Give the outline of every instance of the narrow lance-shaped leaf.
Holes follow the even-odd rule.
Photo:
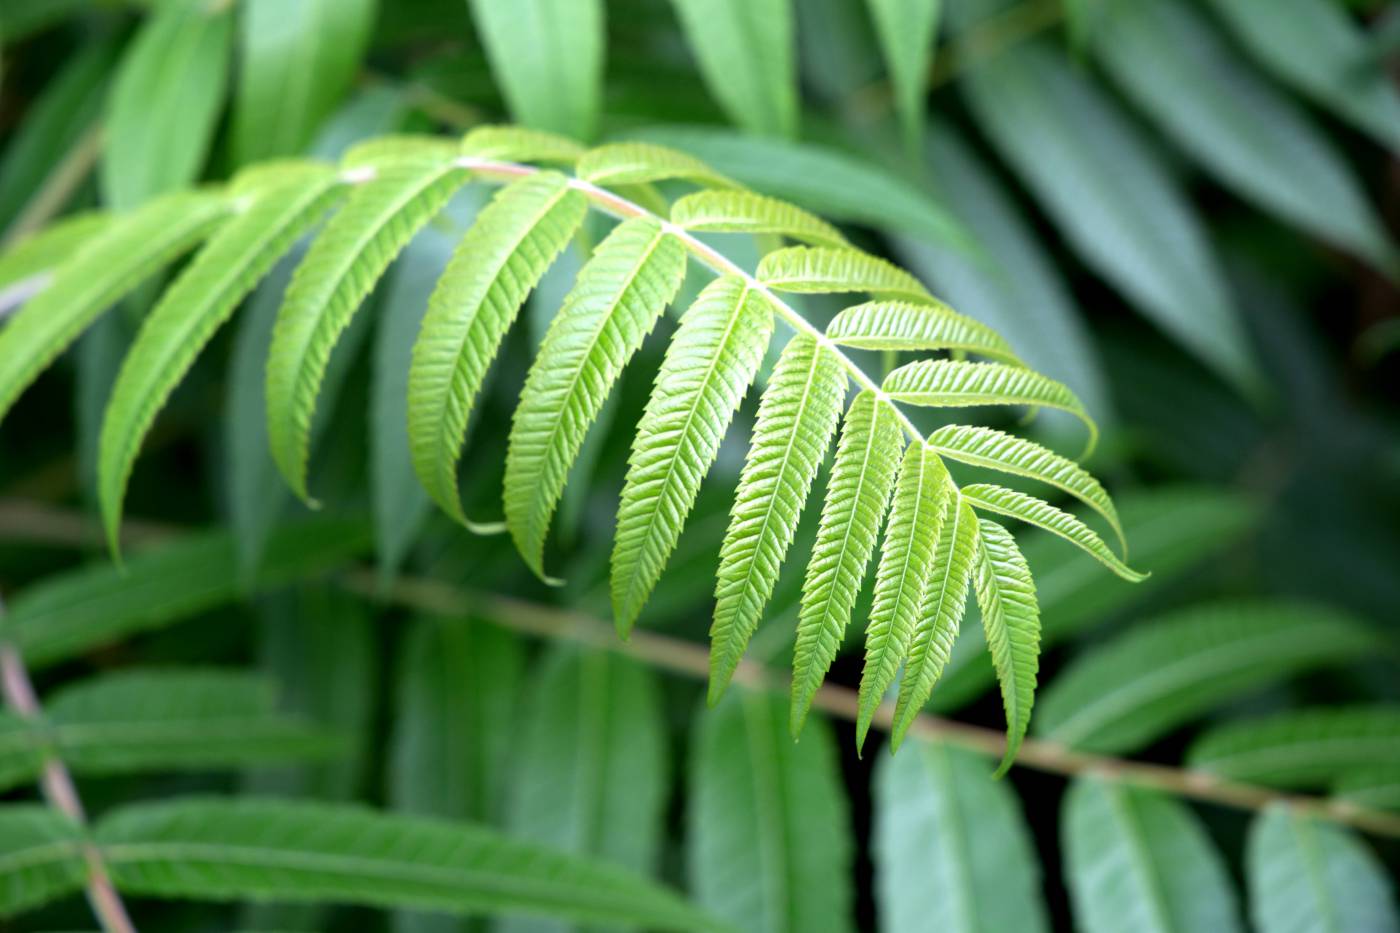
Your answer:
[[[109,545],[115,553],[126,485],[142,441],[164,403],[216,331],[283,253],[322,216],[339,195],[334,173],[326,167],[308,165],[289,169],[283,179],[252,195],[252,205],[223,225],[167,291],[145,321],[122,365],[106,408],[99,448],[98,491]]]
[[[828,325],[827,334],[837,345],[870,350],[905,350],[910,351],[955,350],[977,354],[1015,366],[1024,365],[1004,339],[992,329],[938,302],[927,299],[923,302],[874,301],[846,308],[835,316]]]
[[[951,490],[951,480],[940,458],[922,441],[915,441],[906,450],[892,501],[880,563],[876,575],[873,605],[867,631],[865,665],[860,684],[856,733],[858,749],[862,746],[873,717],[909,650],[931,572],[935,569],[934,554],[946,513],[945,503]]]
[[[1102,563],[1122,578],[1134,582],[1144,579],[1146,575],[1133,570],[1121,561],[1095,533],[1075,517],[1038,498],[1007,488],[991,484],[975,484],[962,487],[964,499],[978,509],[1018,519],[1048,531],[1076,545]]]
[[[1277,804],[1256,817],[1249,830],[1245,857],[1251,919],[1259,933],[1311,933],[1315,931],[1370,931],[1392,933],[1400,929],[1392,876],[1361,839],[1338,826]]]
[[[784,136],[795,136],[798,119],[798,92],[794,59],[793,10],[788,0],[672,0],[697,59],[705,82],[732,119],[751,133]]]
[[[1037,480],[1069,494],[1090,507],[1108,522],[1126,554],[1127,542],[1116,508],[1098,480],[1076,463],[1029,440],[982,426],[947,425],[934,431],[927,441],[942,457],[971,465]]]
[[[43,726],[0,714],[0,789],[37,778],[43,766],[45,748],[50,749],[77,775],[121,774],[153,770],[200,770],[263,762],[291,761],[331,757],[340,749],[335,737],[302,719],[275,713],[271,685],[247,674],[216,671],[132,670],[79,683],[59,693],[46,704]]]
[[[1356,175],[1323,129],[1240,59],[1239,52],[1220,35],[1215,24],[1186,5],[1165,0],[1139,0],[1131,4],[1107,4],[1096,34],[1095,51],[1119,86],[1186,151],[1223,182],[1259,206],[1386,269],[1396,261],[1396,249]]]
[[[534,572],[543,577],[543,549],[550,521],[586,435],[622,371],[680,288],[686,265],[684,248],[654,220],[639,218],[623,222],[613,230],[581,270],[576,283],[549,327],[535,362],[531,366],[513,418],[504,481],[505,519],[520,553]]]
[[[864,292],[919,302],[931,300],[927,290],[911,275],[888,261],[849,247],[813,247],[797,246],[774,251],[764,256],[756,271],[756,278],[767,286],[776,290],[800,293]]]
[[[121,210],[133,207],[155,195],[189,185],[200,173],[223,104],[231,47],[233,10],[196,3],[167,3],[156,7],[143,23],[113,74],[99,175],[106,203]]]
[[[267,362],[266,397],[269,447],[284,478],[300,498],[309,501],[306,483],[312,419],[332,348],[379,277],[419,228],[428,223],[469,176],[448,159],[404,160],[375,167],[373,178],[361,183],[314,241],[293,276],[276,323]]]
[[[1394,152],[1400,152],[1400,96],[1382,62],[1371,59],[1371,39],[1352,11],[1329,0],[1215,0],[1210,4],[1241,41],[1246,50],[1277,77],[1325,106],[1328,110],[1368,132]]]
[[[974,569],[976,594],[987,644],[999,680],[1007,722],[1007,750],[997,773],[1004,773],[1014,760],[1030,721],[1038,671],[1040,619],[1034,584],[1029,569],[1012,536],[1001,525],[979,518],[977,555]]]
[[[908,730],[925,704],[949,659],[965,610],[977,552],[978,520],[970,507],[953,488],[946,497],[933,557],[934,564],[928,579],[917,623],[913,633],[896,703],[891,745],[897,751]]]
[[[457,467],[470,413],[489,366],[526,297],[581,224],[587,209],[583,196],[570,188],[564,176],[543,172],[516,182],[498,192],[460,243],[431,298],[409,369],[408,429],[414,467],[430,496],[451,516],[466,525],[458,492]]]
[[[761,618],[764,607],[773,590],[815,477],[839,421],[849,379],[836,354],[807,334],[798,334],[785,346],[762,397],[748,455],[737,490],[728,530],[721,548],[715,595],[717,601],[711,631],[710,703],[717,702],[737,666]]]
[[[519,162],[574,164],[585,151],[585,147],[575,140],[546,131],[511,125],[486,125],[476,127],[463,136],[462,153],[470,157]]]
[[[21,304],[48,285],[57,269],[109,225],[113,217],[105,212],[91,211],[66,216],[9,246],[0,255],[0,315]]]
[[[1052,408],[1069,412],[1081,420],[1090,433],[1085,457],[1092,451],[1097,441],[1097,427],[1077,397],[1064,385],[1031,370],[997,363],[979,363],[945,360],[922,360],[900,367],[886,377],[883,388],[893,400],[918,405],[936,407],[959,407],[993,405],[1022,405]]]
[[[945,742],[915,741],[901,753],[887,758],[876,765],[874,834],[875,890],[881,931],[937,930],[941,933],[991,933],[995,931],[1042,933],[1049,929],[1034,846],[1013,787],[990,777],[987,758]]]
[[[1064,801],[1063,830],[1067,877],[1078,926],[1087,933],[1115,933],[1124,929],[1149,933],[1192,933],[1206,930],[1233,933],[1241,930],[1237,904],[1226,868],[1201,823],[1183,803],[1160,794],[1094,778],[1080,778],[1073,783]]]
[[[1226,723],[1202,734],[1187,752],[1190,766],[1236,781],[1290,787],[1321,785],[1360,769],[1386,765],[1400,765],[1400,706],[1361,706],[1312,709]]]
[[[690,231],[762,234],[775,234],[816,246],[843,247],[848,245],[844,235],[835,227],[818,217],[784,201],[764,195],[742,190],[708,190],[693,193],[678,200],[672,205],[670,214],[672,222]]]
[[[688,864],[695,896],[700,905],[740,929],[760,933],[849,933],[852,929],[852,837],[834,741],[828,723],[817,718],[802,741],[794,744],[784,728],[782,700],[775,695],[732,691],[718,707],[702,711],[692,747],[691,770],[693,785],[687,817]]]
[[[227,209],[221,196],[203,192],[183,192],[164,196],[126,215],[119,216],[54,273],[53,282],[11,317],[0,332],[0,420],[7,414],[16,399],[40,373],[107,309],[172,260],[204,238],[224,217]]]
[[[713,462],[725,432],[763,358],[774,325],[770,303],[736,276],[717,279],[704,289],[684,315],[663,362],[634,442],[619,510],[612,562],[611,589],[614,614],[619,633],[627,634],[665,566],[697,494],[702,477]]]
[[[81,890],[88,878],[82,830],[66,816],[51,808],[33,804],[13,804],[0,807],[0,916],[9,916]]]
[[[790,728],[795,736],[799,733],[814,696],[835,657],[864,578],[868,562],[886,512],[899,465],[903,440],[896,410],[869,390],[859,393],[846,413],[813,551],[804,581],[794,657]]]
[[[1074,659],[1047,688],[1038,712],[1037,731],[1051,739],[1079,749],[1107,754],[1132,753],[1174,728],[1233,699],[1303,671],[1360,658],[1381,648],[1373,634],[1347,616],[1326,609],[1287,602],[1251,602],[1200,605],[1138,626]]]
[[[578,160],[576,170],[577,176],[598,186],[617,187],[676,180],[691,182],[709,187],[734,187],[735,183],[700,160],[680,151],[648,143],[625,142],[601,146],[583,153]]]
[[[903,126],[907,147],[916,153],[922,136],[924,120],[924,104],[942,0],[868,0],[868,4],[890,73],[896,110]]]
[[[231,128],[232,149],[240,165],[269,157],[300,154],[352,84],[373,28],[378,0],[301,0],[290,4],[283,0],[243,0],[239,7],[241,65]]]
[[[603,64],[605,45],[603,0],[520,0],[508,4],[492,0],[471,0],[470,6],[494,75],[516,120],[530,127],[588,140],[594,134],[602,93]]]
[[[327,901],[378,907],[413,907],[462,913],[523,913],[614,925],[714,931],[722,927],[672,892],[620,868],[526,844],[477,826],[371,813],[359,807],[298,801],[206,798],[128,806],[107,816],[96,829],[97,842],[117,888],[137,894],[222,901],[248,899],[300,902]]]

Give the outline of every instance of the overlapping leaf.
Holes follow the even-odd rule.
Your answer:
[[[836,315],[828,325],[826,333],[838,345],[860,349],[913,351],[954,350],[973,353],[1013,365],[1023,365],[1006,341],[992,329],[937,302],[874,301],[847,308]]]

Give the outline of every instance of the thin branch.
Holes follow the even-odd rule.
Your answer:
[[[106,933],[135,933],[135,929],[111,880],[98,848],[90,843],[84,843],[83,851],[88,871],[86,894],[92,910]],[[42,710],[19,652],[13,645],[0,640],[0,687],[6,702],[21,719],[34,721],[42,720]],[[79,826],[86,826],[86,815],[70,774],[58,756],[50,749],[46,753],[41,774],[40,785],[45,798],[55,808]],[[4,603],[0,600],[0,620],[4,614]]]
[[[422,578],[402,578],[385,595],[374,571],[357,569],[345,577],[347,587],[359,594],[445,617],[480,618],[502,627],[538,637],[569,640],[634,658],[658,668],[704,680],[709,676],[708,650],[702,645],[638,629],[625,642],[617,637],[612,625],[582,614]],[[1277,804],[1378,835],[1400,838],[1400,815],[1359,807],[1347,801],[1281,793],[1272,789],[1225,780],[1205,772],[1078,752],[1058,743],[1026,737],[1017,756],[1016,765],[1066,777],[1093,774],[1211,804],[1256,811]],[[920,712],[910,733],[1000,757],[1005,751],[1005,733]],[[837,718],[855,722],[858,709],[858,692],[829,682],[818,689],[812,705]],[[742,660],[732,680],[751,689],[780,692],[786,690],[790,681],[759,662]],[[888,733],[893,723],[894,705],[887,701],[876,711],[873,727]]]

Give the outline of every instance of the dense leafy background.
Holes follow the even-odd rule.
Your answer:
[[[1022,536],[1043,609],[1042,698],[1031,734],[1081,749],[1191,767],[1235,779],[1400,808],[1400,707],[1395,606],[1400,604],[1399,302],[1400,94],[1392,77],[1400,13],[1393,4],[1300,0],[869,0],[529,0],[160,2],[0,1],[0,235],[12,244],[49,218],[98,206],[121,210],[262,158],[311,152],[334,157],[356,140],[398,130],[457,131],[506,118],[585,139],[646,138],[693,152],[733,178],[823,213],[863,247],[901,259],[952,305],[998,328],[1026,361],[1073,386],[1105,429],[1093,466],[1116,496],[1142,585],[1124,584],[1057,539]],[[311,484],[326,507],[314,521],[285,488],[268,453],[263,368],[291,263],[280,264],[173,396],[132,478],[126,573],[108,564],[93,515],[98,428],[112,379],[155,289],[112,309],[0,426],[0,586],[10,606],[5,631],[35,669],[50,718],[46,737],[70,764],[93,814],[119,883],[138,895],[247,894],[496,909],[512,906],[491,883],[395,889],[392,872],[347,879],[313,858],[359,840],[382,854],[412,850],[422,868],[455,852],[544,878],[553,869],[531,845],[595,859],[556,871],[579,891],[610,891],[620,913],[577,918],[662,924],[686,908],[610,874],[606,861],[661,880],[713,915],[752,929],[1395,929],[1396,842],[1288,813],[1197,806],[1094,776],[1070,782],[1019,768],[993,784],[993,761],[948,743],[912,742],[890,759],[882,737],[857,758],[851,722],[817,721],[794,746],[780,698],[741,690],[707,711],[701,682],[567,639],[537,639],[539,605],[607,618],[607,562],[627,452],[665,342],[652,337],[601,412],[562,501],[546,563],[567,585],[543,588],[503,540],[468,536],[438,517],[417,485],[402,419],[410,347],[432,283],[484,200],[473,187],[410,243],[332,357],[315,427]],[[750,398],[725,444],[691,525],[638,626],[683,643],[703,641],[711,618],[714,569],[756,406]],[[489,380],[462,473],[469,515],[494,517],[510,420],[527,368],[597,226],[545,278]],[[353,908],[199,906],[137,899],[141,928],[364,928],[388,916]],[[977,625],[967,624],[931,702],[936,711],[996,728],[1002,715]],[[124,808],[169,796],[240,793],[302,796],[485,824],[503,836],[459,838],[427,824],[377,824],[365,814],[204,801]],[[233,845],[300,845],[305,872],[255,877],[224,866],[172,873],[160,853],[209,838]],[[802,560],[784,575],[754,650],[787,667]],[[22,801],[38,764],[31,726],[0,720],[0,783]],[[71,842],[66,826],[18,804],[0,809],[0,846]],[[71,864],[0,881],[3,905],[72,888]],[[13,921],[17,930],[87,924],[80,899]],[[1079,443],[1073,423],[1047,411],[1030,430],[1051,442]],[[394,929],[463,929],[456,921],[402,912]],[[832,675],[853,687],[861,670],[854,639]],[[817,524],[809,514],[794,549],[806,555]],[[803,308],[822,321],[835,308],[814,297]]]

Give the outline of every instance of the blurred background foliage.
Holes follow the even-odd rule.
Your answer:
[[[366,136],[512,120],[593,141],[641,137],[693,152],[734,178],[842,221],[859,245],[903,261],[953,306],[998,328],[1029,364],[1073,386],[1105,429],[1093,466],[1119,501],[1134,563],[1154,576],[1134,588],[1059,542],[1023,536],[1044,612],[1042,695],[1033,728],[1051,759],[1067,748],[1194,768],[1248,783],[1343,797],[1373,813],[1400,806],[1400,706],[1396,608],[1400,603],[1400,91],[1400,4],[1327,0],[607,0],[226,0],[0,0],[0,238],[12,246],[54,217],[93,208],[119,210],[270,156],[337,154]],[[502,539],[469,537],[429,510],[408,463],[402,412],[408,353],[432,283],[487,194],[472,187],[406,250],[336,353],[319,413],[314,484],[327,508],[312,519],[285,490],[266,450],[262,362],[291,263],[282,263],[174,396],[131,483],[127,572],[106,563],[90,509],[97,428],[117,365],[156,288],[113,309],[0,427],[0,588],[11,604],[6,630],[49,690],[135,668],[232,668],[277,690],[267,737],[140,766],[70,757],[90,810],[193,789],[303,795],[491,824],[516,837],[617,862],[685,890],[702,906],[747,930],[1239,929],[1396,929],[1386,878],[1400,869],[1395,833],[1363,837],[1298,812],[1194,806],[1108,778],[1065,779],[1018,767],[1005,782],[956,736],[858,760],[845,718],[817,724],[794,746],[772,694],[743,690],[707,712],[700,680],[716,558],[755,410],[749,398],[632,646],[610,643],[591,620],[607,617],[606,558],[629,442],[664,344],[650,340],[595,427],[569,487],[549,560],[567,586],[542,588]],[[588,246],[580,241],[541,285],[498,367],[469,441],[462,482],[477,515],[496,508],[509,417],[529,360]],[[144,928],[370,928],[386,921],[362,909],[253,910],[140,902]],[[1002,717],[974,618],[932,700],[936,712],[997,729]],[[780,669],[790,651],[802,561],[791,562],[753,652]],[[84,924],[81,904],[61,903],[5,929]],[[1311,901],[1296,892],[1305,861],[1334,866]],[[396,930],[484,927],[400,913]],[[860,662],[854,649],[837,660],[833,681],[854,686]],[[1068,427],[1046,412],[1031,429],[1053,443]],[[837,308],[815,298],[802,308],[820,322]],[[318,729],[344,740],[327,758]],[[24,797],[25,766],[4,783]]]

